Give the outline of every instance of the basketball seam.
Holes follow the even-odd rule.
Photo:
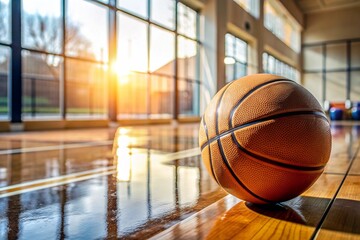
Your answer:
[[[220,185],[218,180],[215,174],[213,167],[211,153],[211,146],[209,142],[208,131],[205,119],[205,115],[203,118],[203,127],[204,127],[207,140],[207,146],[209,146],[209,158],[210,168],[216,182]],[[203,151],[203,148],[200,150]]]
[[[242,96],[231,110],[230,112],[229,123],[229,128],[232,128],[233,126],[232,119],[235,112],[235,111],[244,100],[254,92],[259,89],[272,83],[284,81],[285,82],[293,82],[292,80],[286,79],[275,79],[258,85],[253,88],[246,93],[246,94]]]
[[[265,118],[258,119],[244,124],[233,127],[233,128],[223,132],[210,139],[200,147],[202,149],[211,143],[222,137],[232,133],[233,132],[240,129],[251,126],[256,124],[265,122],[271,120],[280,118],[285,117],[295,116],[304,115],[312,115],[316,117],[322,118],[328,122],[328,120],[325,115],[321,112],[317,111],[297,111],[293,112],[287,112],[273,115],[265,117]]]
[[[250,190],[238,177],[234,172],[231,167],[224,153],[221,141],[219,138],[217,141],[222,159],[227,169],[228,169],[232,176],[235,180],[240,186],[241,187],[251,195],[256,198],[268,203],[274,203],[274,201],[269,200],[259,196]]]
[[[216,109],[215,124],[216,135],[220,134],[219,133],[218,118],[218,117],[221,103],[224,95],[226,91],[232,83],[236,82],[234,81],[233,81],[228,84],[227,85],[221,95],[218,101]]]
[[[236,138],[236,137],[233,131],[231,134],[231,136],[233,141],[237,146],[239,150],[252,157],[263,162],[269,163],[269,164],[281,167],[285,169],[289,169],[303,171],[316,171],[323,170],[325,166],[326,165],[315,167],[299,166],[280,162],[258,155],[257,154],[247,150],[247,149],[242,146]]]

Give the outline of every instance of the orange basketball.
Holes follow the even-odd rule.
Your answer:
[[[331,143],[330,124],[323,111],[321,106],[311,93],[295,82],[276,75],[264,74],[256,74],[241,78],[226,85],[212,99],[205,112],[200,125],[199,140],[203,161],[208,171],[221,187],[231,194],[239,198],[250,202],[263,204],[285,201],[297,196],[310,187],[322,173],[330,155]]]

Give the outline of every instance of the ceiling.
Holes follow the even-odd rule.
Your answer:
[[[325,11],[334,10],[353,7],[356,6],[360,6],[360,0],[295,0],[295,1],[299,6],[302,9],[303,13],[321,12]]]

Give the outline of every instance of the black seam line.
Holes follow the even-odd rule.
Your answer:
[[[328,120],[325,115],[324,113],[317,111],[298,111],[294,112],[289,112],[273,115],[263,118],[250,122],[240,125],[228,130],[221,133],[210,139],[200,147],[202,151],[208,144],[210,144],[220,138],[237,130],[254,125],[260,123],[270,120],[276,119],[279,118],[291,116],[308,115],[313,115],[316,117],[320,117],[324,119],[328,122]]]
[[[284,163],[273,160],[267,158],[256,154],[246,149],[240,144],[236,138],[234,133],[231,133],[231,136],[234,142],[240,150],[246,154],[259,160],[267,163],[281,167],[288,169],[290,169],[302,171],[318,171],[324,169],[325,165],[324,166],[310,167],[304,166],[300,166],[289,164]]]
[[[216,109],[215,120],[215,125],[216,135],[220,134],[219,133],[218,119],[220,108],[221,102],[224,95],[226,91],[232,83],[236,82],[234,81],[233,81],[228,84],[227,85],[221,95],[218,101]]]
[[[265,86],[275,82],[292,82],[296,84],[294,81],[287,79],[275,79],[258,85],[250,90],[242,97],[239,100],[235,105],[230,112],[229,123],[229,127],[231,128],[233,127],[232,120],[233,116],[235,112],[235,111],[242,102],[250,95],[255,91]]]
[[[219,138],[217,141],[223,161],[225,164],[227,168],[230,172],[232,176],[241,187],[251,195],[256,198],[267,203],[275,203],[274,201],[268,200],[259,196],[253,192],[248,188],[245,185],[238,177],[234,172],[231,167],[224,153],[221,141]]]
[[[336,200],[337,196],[341,189],[349,173],[357,155],[358,155],[360,148],[359,146],[358,146],[355,153],[352,158],[348,168],[338,188],[333,197],[329,203],[322,216],[319,222],[310,238],[312,240],[316,238],[321,228],[333,205]]]
[[[216,182],[220,185],[218,180],[216,176],[214,171],[212,162],[211,151],[209,142],[208,131],[207,126],[205,120],[205,116],[203,116],[203,124],[205,131],[207,139],[207,143],[209,144],[207,144],[209,147],[209,160],[211,171],[213,175]],[[202,149],[201,150],[202,152]]]

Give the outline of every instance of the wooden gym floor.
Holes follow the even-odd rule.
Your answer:
[[[217,186],[207,173],[201,162],[197,143],[198,125],[182,125],[177,128],[166,126],[138,127],[130,128],[53,131],[0,134],[0,239],[111,239],[122,238],[143,239],[147,238],[162,239],[251,239],[360,239],[360,125],[348,123],[337,123],[332,125],[333,147],[331,158],[324,173],[314,185],[301,196],[281,204],[269,206],[258,206],[243,202],[227,194]]]

